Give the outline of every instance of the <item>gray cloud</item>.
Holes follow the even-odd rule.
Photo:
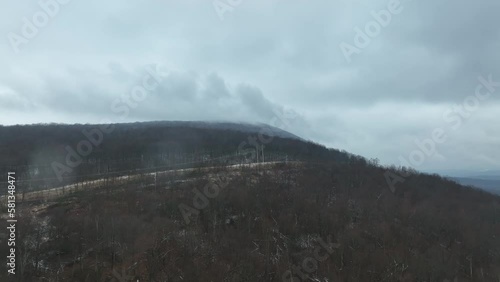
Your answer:
[[[439,153],[427,159],[420,169],[459,168],[500,168],[499,139],[500,88],[464,121],[459,129],[453,130],[442,114],[474,93],[480,76],[492,75],[496,81],[500,81],[500,20],[497,15],[500,8],[500,2],[493,0],[474,2],[464,0],[424,1],[401,1],[404,8],[361,53],[353,55],[352,62],[348,63],[338,45],[342,42],[354,42],[354,27],[362,28],[373,19],[371,12],[386,8],[390,0],[362,1],[337,1],[317,0],[314,4],[301,1],[244,1],[220,21],[211,2],[173,1],[132,2],[91,0],[86,2],[74,1],[67,5],[16,54],[12,50],[7,35],[11,32],[22,33],[22,17],[30,17],[40,8],[36,2],[10,2],[0,13],[0,33],[5,35],[0,44],[0,124],[44,122],[97,122],[104,118],[121,121],[110,108],[112,102],[141,82],[147,65],[164,64],[170,73],[142,104],[131,111],[126,121],[170,119],[179,120],[216,120],[270,122],[279,110],[292,109],[299,117],[286,129],[305,138],[370,157],[378,157],[385,163],[399,163],[399,156],[406,156],[415,149],[415,140],[427,139],[435,128],[446,128],[449,140],[439,147]]]

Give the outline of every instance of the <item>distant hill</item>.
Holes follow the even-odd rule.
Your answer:
[[[182,127],[195,128],[200,128],[222,130],[232,130],[250,133],[258,133],[263,132],[264,134],[268,134],[272,132],[273,136],[278,137],[285,138],[298,139],[303,140],[303,139],[289,132],[276,127],[271,126],[263,123],[241,123],[219,122],[188,121],[155,121],[157,122],[152,122],[138,123],[143,126],[147,126],[151,125],[156,126]]]
[[[491,177],[492,179],[469,178],[461,178],[455,177],[450,179],[452,179],[463,185],[468,186],[472,186],[483,189],[489,192],[500,195],[500,179],[493,179],[496,177],[492,176],[484,176],[487,177]]]
[[[287,131],[264,124],[216,122],[157,121],[106,125],[98,124],[49,124],[0,126],[0,173],[15,170],[25,178],[34,179],[31,188],[36,190],[64,183],[70,183],[83,178],[93,178],[105,173],[126,173],[131,170],[151,169],[159,167],[166,168],[192,167],[221,164],[233,164],[241,162],[284,159],[295,160],[334,160],[345,162],[350,158],[349,154],[307,141]],[[75,167],[71,167],[70,163],[79,162]],[[62,182],[60,176],[65,176]],[[247,160],[251,157],[256,160]],[[257,148],[259,152],[257,159]]]
[[[455,169],[449,169],[447,170],[436,170],[428,171],[426,172],[432,173],[436,173],[440,175],[448,177],[464,178],[468,178],[489,179],[500,180],[500,170],[467,170],[463,169],[459,170]]]
[[[466,186],[471,186],[482,189],[489,192],[500,195],[500,170],[483,170],[481,171],[477,170],[445,170],[433,171],[433,172]]]

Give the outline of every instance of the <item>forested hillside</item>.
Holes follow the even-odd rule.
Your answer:
[[[80,185],[75,191],[65,191],[56,197],[43,195],[20,201],[18,205],[18,260],[16,281],[285,281],[329,281],[500,281],[500,197],[464,186],[436,175],[421,174],[408,168],[382,167],[378,162],[294,138],[259,136],[259,132],[156,124],[117,125],[113,132],[103,135],[102,141],[62,183],[107,178],[91,186]],[[33,176],[32,168],[58,160],[65,162],[65,146],[76,146],[82,139],[82,131],[96,129],[95,125],[37,125],[0,128],[2,151],[6,156],[4,169],[17,168],[22,177]],[[387,173],[407,176],[392,190],[386,179]],[[1,233],[0,253],[7,253],[6,234]],[[44,185],[62,185],[56,179]],[[19,182],[18,189],[26,189],[26,183]],[[174,163],[184,163],[183,167],[175,167]],[[2,211],[7,208],[2,200]]]
[[[0,172],[16,171],[22,181],[29,181],[25,187],[30,190],[35,190],[64,185],[88,179],[127,174],[134,170],[148,170],[204,166],[208,166],[221,163],[230,164],[256,161],[257,157],[255,151],[259,150],[260,161],[281,159],[298,160],[332,160],[345,161],[349,154],[304,141],[297,137],[280,129],[264,125],[232,124],[226,123],[164,122],[141,123],[102,125],[62,125],[56,124],[13,126],[0,126]]]

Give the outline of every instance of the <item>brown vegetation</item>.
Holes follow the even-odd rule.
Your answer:
[[[435,176],[417,174],[408,178],[395,195],[388,189],[383,169],[356,160],[345,164],[326,163],[305,165],[279,164],[269,167],[242,168],[236,171],[213,170],[209,173],[198,171],[159,180],[156,186],[140,185],[154,181],[149,177],[127,184],[113,185],[110,181],[108,189],[85,191],[63,197],[37,213],[30,213],[40,202],[23,202],[19,234],[23,243],[20,249],[18,281],[299,281],[456,281],[500,281],[500,198],[483,192],[463,187]],[[220,191],[207,198],[208,206],[196,209],[193,200],[197,198],[193,188],[203,192],[208,183],[216,184]],[[326,242],[331,252],[320,249],[321,256],[328,254],[325,260],[310,263],[317,249]],[[189,225],[179,208],[181,203],[200,212],[191,214]]]

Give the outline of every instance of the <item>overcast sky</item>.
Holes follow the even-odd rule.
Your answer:
[[[418,169],[500,169],[500,13],[500,0],[469,1],[461,0],[424,1],[364,0],[264,0],[219,0],[215,2],[196,0],[160,0],[138,1],[125,0],[3,1],[0,18],[0,125],[48,122],[83,123],[161,120],[206,120],[274,123],[284,129],[310,140],[371,158],[379,158],[382,163],[401,165],[401,156]],[[125,110],[119,99],[145,82],[161,82],[144,99]],[[156,65],[161,70],[158,81],[149,79]],[[422,150],[414,141],[434,138],[440,142],[427,140]]]

